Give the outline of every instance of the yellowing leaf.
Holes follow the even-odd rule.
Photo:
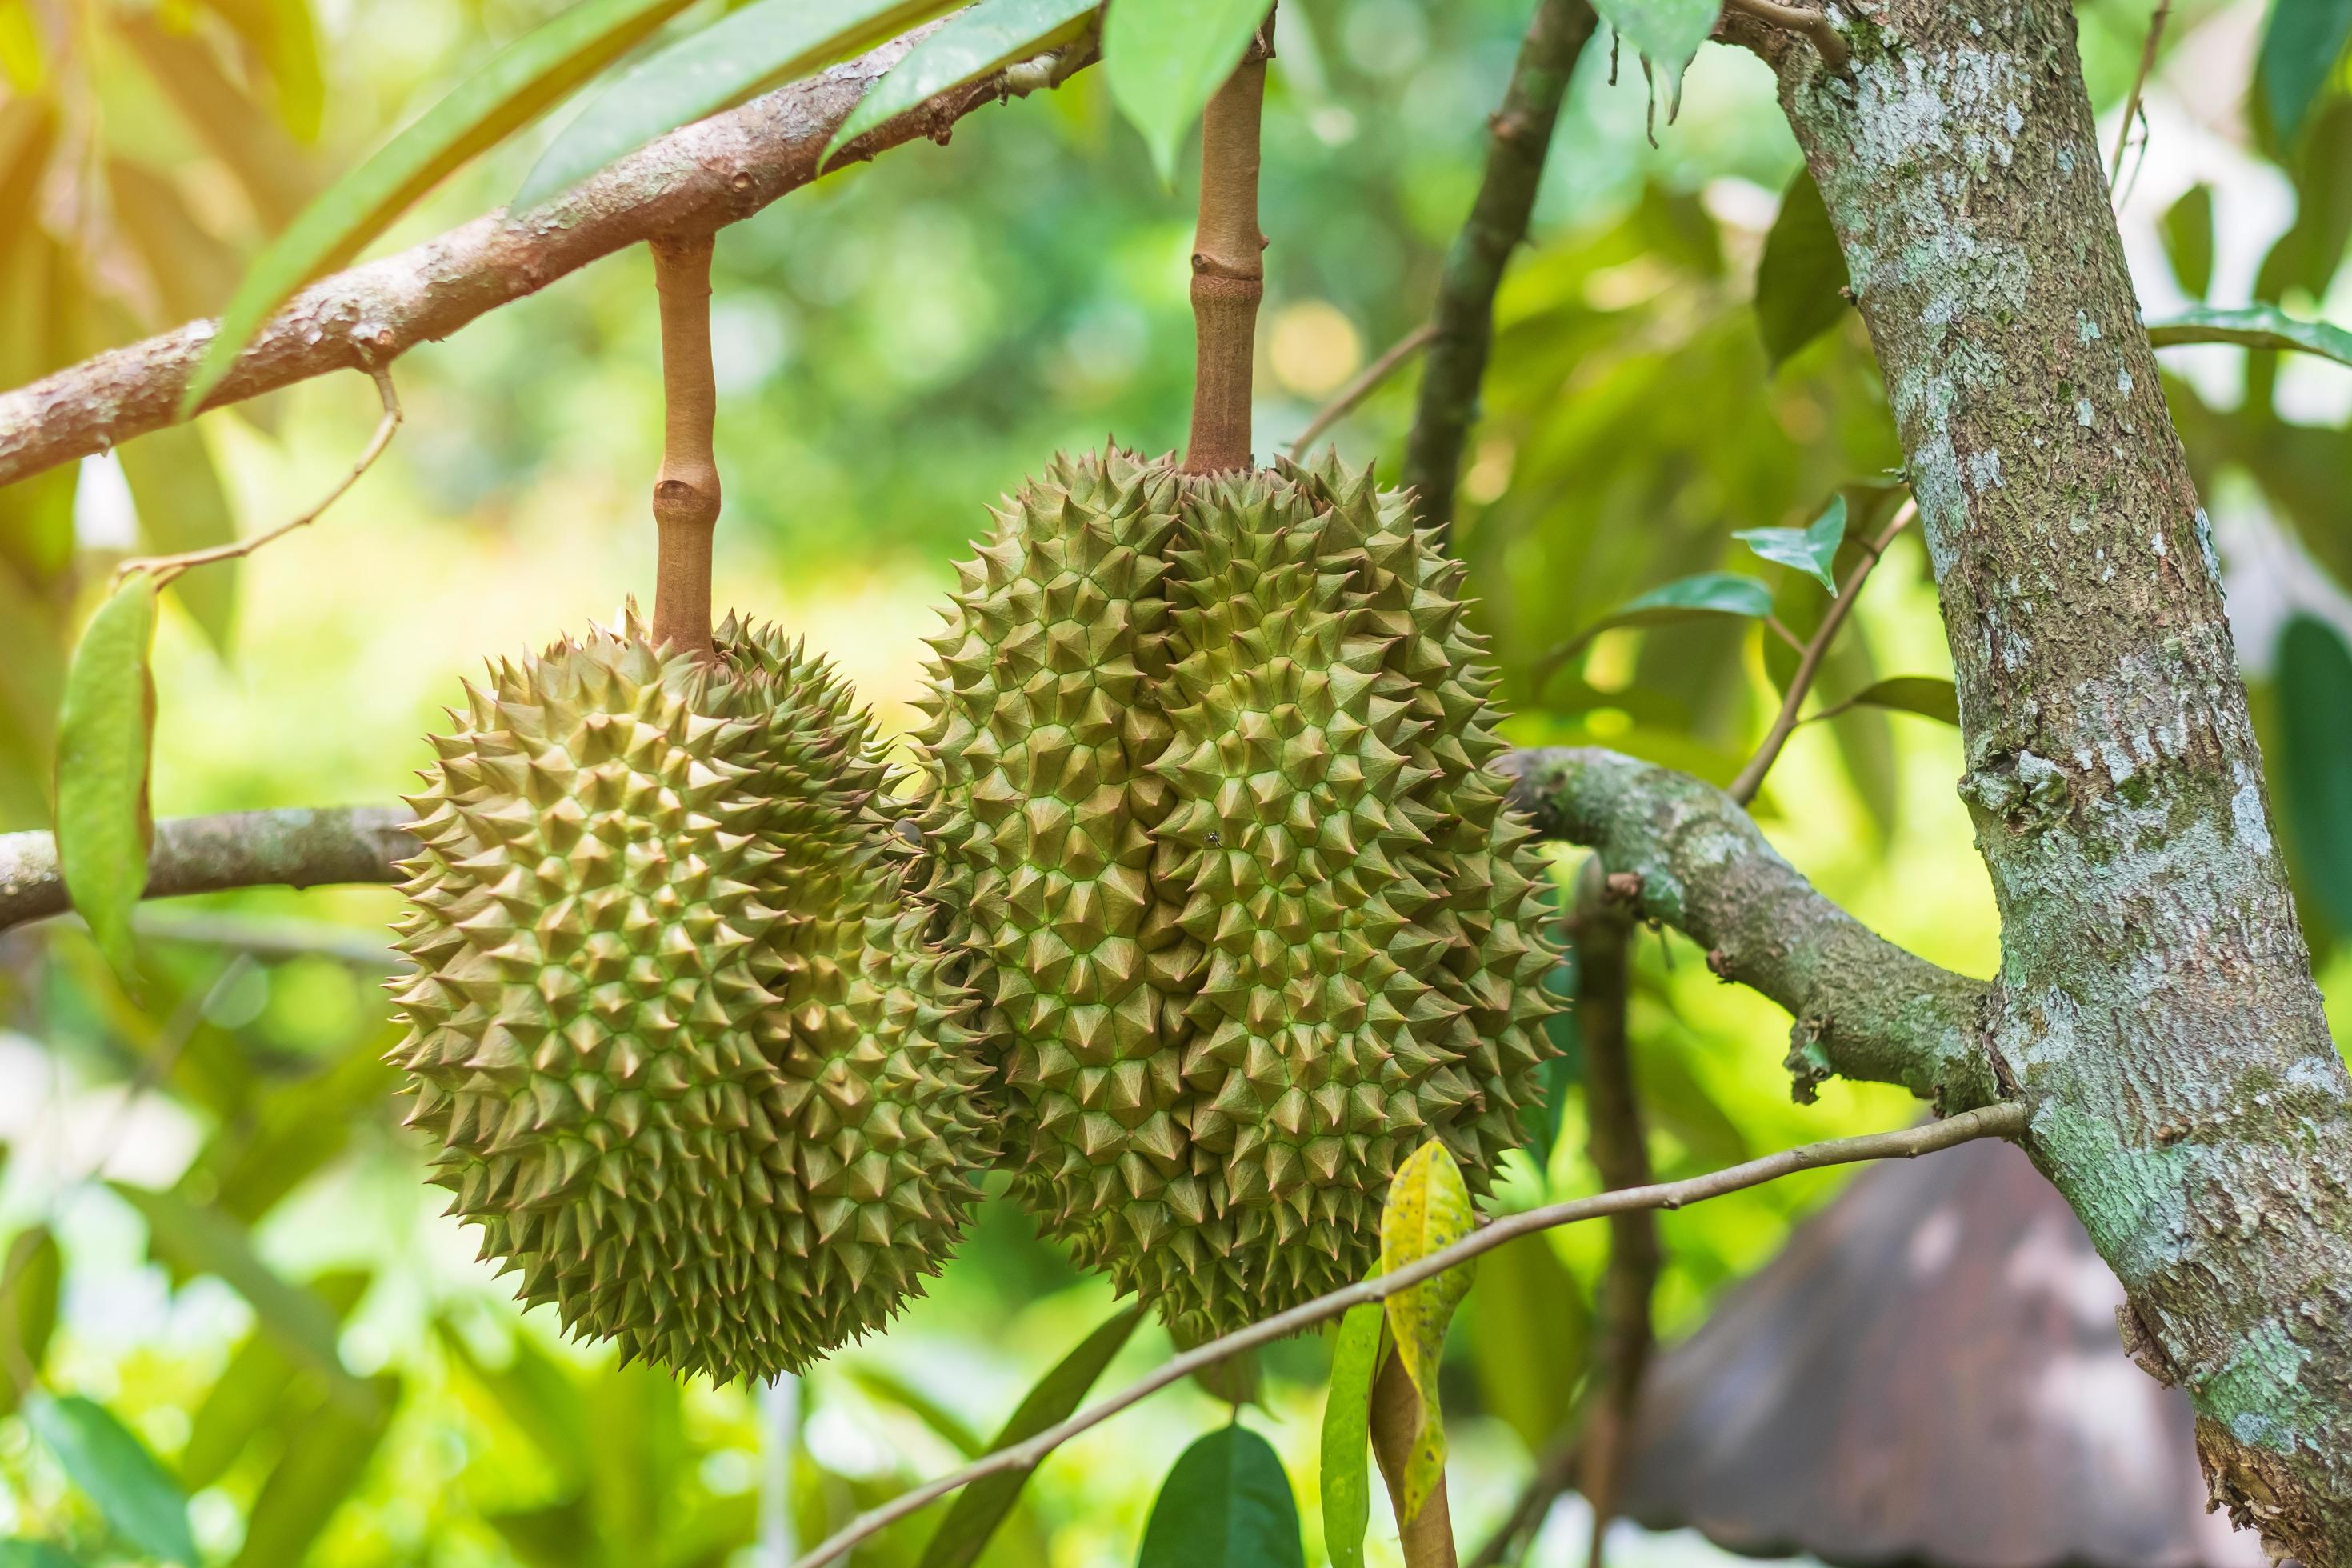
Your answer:
[[[137,985],[130,917],[146,886],[152,829],[147,778],[155,700],[149,659],[156,606],[155,582],[142,572],[127,578],[92,616],[68,668],[61,710],[57,763],[57,837],[60,867],[71,901],[88,923],[99,948],[129,987]]]
[[[1398,1359],[1422,1397],[1421,1421],[1406,1467],[1401,1523],[1414,1518],[1443,1476],[1446,1447],[1438,1399],[1438,1365],[1447,1326],[1471,1283],[1471,1269],[1465,1265],[1391,1295],[1385,1306]],[[1442,1144],[1433,1140],[1406,1159],[1394,1178],[1381,1215],[1381,1271],[1390,1275],[1471,1235],[1475,1214],[1459,1167]]]

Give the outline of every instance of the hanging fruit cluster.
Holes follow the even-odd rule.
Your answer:
[[[1483,1187],[1515,1133],[1544,1055],[1540,865],[1488,766],[1502,751],[1479,639],[1465,626],[1460,568],[1412,525],[1407,498],[1337,466],[1250,466],[1250,363],[1262,276],[1256,204],[1260,52],[1209,106],[1193,293],[1200,342],[1192,447],[1183,465],[1112,449],[1055,461],[1002,510],[947,614],[906,805],[885,805],[882,748],[841,679],[775,632],[709,620],[709,537],[717,517],[705,240],[656,246],[669,423],[655,505],[662,545],[655,616],[497,668],[425,777],[402,945],[420,971],[402,990],[414,1121],[441,1142],[438,1177],[532,1301],[553,1301],[565,1324],[685,1372],[766,1379],[882,1324],[947,1255],[985,1172],[1001,1162],[1043,1227],[1148,1300],[1183,1339],[1224,1332],[1363,1276],[1378,1258],[1380,1211],[1398,1163],[1433,1138]]]

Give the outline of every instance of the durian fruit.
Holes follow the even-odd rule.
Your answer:
[[[1547,1043],[1540,865],[1487,765],[1502,752],[1479,640],[1464,626],[1458,568],[1411,527],[1402,499],[1333,465],[1200,479],[1118,449],[1057,461],[1005,508],[952,601],[919,743],[933,791],[922,819],[938,928],[983,1000],[980,1029],[1009,1090],[1014,1190],[1075,1250],[1154,1301],[1181,1338],[1224,1332],[1362,1276],[1377,1255],[1379,1215],[1394,1166],[1426,1138],[1442,1139],[1480,1188],[1515,1134]]]
[[[555,645],[541,658],[495,665],[414,798],[422,852],[404,866],[411,908],[398,943],[419,971],[397,986],[410,1032],[393,1054],[415,1098],[410,1120],[442,1143],[436,1179],[483,1233],[483,1252],[520,1271],[525,1302],[553,1301],[565,1327],[683,1372],[762,1380],[796,1368],[883,1322],[947,1254],[994,1148],[976,1092],[984,1076],[966,1028],[971,998],[946,977],[872,811],[887,767],[868,719],[828,666],[768,629],[720,626],[717,665],[650,647],[635,622]]]

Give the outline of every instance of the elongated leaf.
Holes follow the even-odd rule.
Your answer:
[[[1177,151],[1206,104],[1239,64],[1268,7],[1262,0],[1113,0],[1104,26],[1103,67],[1113,102],[1142,135],[1163,180],[1172,179]]]
[[[1959,723],[1956,689],[1952,681],[1936,677],[1905,676],[1882,679],[1832,706],[1839,710],[1855,707],[1870,707],[1910,712],[1956,726]]]
[[[1670,103],[1679,97],[1679,80],[1685,68],[1713,30],[1721,8],[1720,0],[1594,0],[1594,9],[1625,42],[1666,79]]]
[[[1420,1426],[1406,1464],[1401,1523],[1412,1521],[1443,1476],[1446,1447],[1438,1399],[1438,1365],[1448,1324],[1472,1281],[1473,1270],[1465,1265],[1388,1297],[1387,1318],[1400,1363],[1423,1397]],[[1391,1274],[1470,1235],[1475,1215],[1459,1167],[1442,1143],[1433,1141],[1417,1149],[1399,1168],[1383,1207],[1381,1226],[1382,1273]]]
[[[1350,1309],[1344,1317],[1336,1341],[1321,1430],[1320,1468],[1325,1548],[1335,1568],[1362,1568],[1364,1536],[1369,1524],[1370,1494],[1368,1464],[1370,1400],[1381,1347],[1384,1310],[1380,1303],[1365,1303]]]
[[[530,169],[511,205],[518,211],[533,207],[666,132],[853,56],[952,8],[955,0],[757,0],[651,57],[595,98]]]
[[[511,1422],[541,1449],[567,1489],[585,1485],[592,1465],[587,1405],[580,1391],[564,1371],[524,1334],[513,1337],[511,1360],[500,1368],[481,1362],[463,1335],[446,1321],[438,1325],[443,1343]]]
[[[47,78],[47,66],[41,36],[33,17],[29,0],[0,0],[0,79],[18,94],[28,96],[39,91]]]
[[[336,1316],[319,1296],[287,1282],[257,1255],[243,1225],[213,1206],[194,1205],[176,1192],[142,1188],[117,1182],[108,1185],[141,1213],[148,1225],[150,1248],[181,1277],[211,1273],[231,1286],[252,1305],[261,1323],[299,1360],[328,1380],[331,1394],[350,1409],[364,1409],[364,1388],[342,1365],[337,1347]]]
[[[324,101],[324,86],[315,26],[306,0],[206,0],[207,6],[228,22],[263,61],[275,86],[278,114],[289,131],[306,142],[317,139]]]
[[[177,554],[232,542],[236,536],[236,519],[197,425],[170,426],[122,446],[118,450],[133,500],[143,545],[156,554]],[[230,559],[182,573],[171,585],[216,652],[227,656],[235,610],[237,563]]]
[[[1814,339],[1836,326],[1850,307],[1841,291],[1850,286],[1847,266],[1819,189],[1810,172],[1801,167],[1787,188],[1758,266],[1755,308],[1769,365],[1775,370]]]
[[[56,1323],[62,1277],[62,1256],[54,1234],[44,1225],[21,1231],[11,1243],[0,1266],[0,1280],[8,1281],[0,1293],[0,1334],[10,1342],[0,1352],[0,1416],[16,1409],[21,1392],[13,1370],[39,1373]]]
[[[2276,685],[2280,727],[2279,801],[2302,886],[2339,936],[2352,933],[2352,651],[2334,626],[2306,615],[2295,615],[2282,630],[2277,652]]]
[[[1032,1387],[990,1447],[992,1452],[1020,1443],[1070,1415],[1132,1334],[1143,1313],[1139,1304],[1125,1309],[1097,1327]],[[973,1563],[1018,1500],[1034,1466],[987,1476],[961,1491],[923,1551],[919,1568],[963,1568]]]
[[[91,618],[69,667],[60,711],[57,768],[57,839],[61,869],[73,903],[89,925],[97,946],[128,986],[137,984],[131,916],[146,885],[152,827],[149,796],[149,752],[154,716],[154,694],[149,658],[157,601],[153,580],[136,573],[121,584]]]
[[[2196,308],[2147,326],[2151,342],[2158,347],[2196,343],[2231,343],[2254,348],[2312,353],[2352,366],[2352,332],[2327,323],[2297,320],[2272,305],[2259,304],[2235,309]]]
[[[888,1368],[860,1362],[836,1367],[871,1398],[907,1412],[955,1449],[967,1461],[984,1452],[981,1437],[964,1420],[912,1379]]]
[[[1836,495],[1815,521],[1805,528],[1759,528],[1736,531],[1733,537],[1746,543],[1759,558],[1805,573],[1835,595],[1838,585],[1831,570],[1845,533],[1848,513],[1843,495]]]
[[[193,412],[227,373],[240,352],[272,312],[302,284],[350,260],[437,182],[528,123],[651,33],[692,0],[582,0],[498,52],[479,70],[308,206],[253,264],[182,399],[183,412]]]
[[[1154,1503],[1138,1558],[1138,1568],[1305,1568],[1298,1514],[1289,1480],[1271,1446],[1257,1434],[1234,1423],[1192,1444],[1172,1467]]]
[[[1051,48],[1083,32],[1098,8],[1099,0],[978,0],[921,41],[867,91],[828,143],[820,168],[851,141],[937,95]]]
[[[1577,1384],[1585,1369],[1591,1332],[1591,1311],[1582,1290],[1552,1250],[1545,1235],[1519,1237],[1483,1255],[1468,1306],[1472,1318],[1468,1337],[1485,1406],[1513,1427],[1531,1452],[1540,1452],[1565,1426],[1573,1409]]]
[[[143,1444],[106,1408],[81,1395],[52,1396],[37,1394],[25,1404],[24,1414],[29,1426],[56,1456],[68,1476],[96,1504],[112,1528],[147,1554],[193,1567],[198,1560],[188,1521],[185,1498]]]
[[[262,1486],[248,1516],[245,1538],[232,1568],[299,1568],[310,1548],[360,1479],[383,1436],[400,1395],[400,1378],[388,1374],[369,1380],[366,1398],[355,1411],[327,1402],[287,1433],[285,1449]]]
[[[2183,292],[2194,299],[2201,299],[2210,288],[2215,240],[2213,192],[2210,185],[2200,183],[2167,208],[2159,223],[2160,237],[2171,268]]]
[[[246,1337],[192,1415],[189,1435],[181,1450],[176,1468],[180,1481],[192,1494],[214,1483],[229,1468],[257,1433],[266,1429],[283,1430],[289,1422],[313,1410],[323,1397],[314,1382],[304,1382],[301,1363],[287,1352],[281,1339],[263,1327]],[[334,1270],[314,1279],[306,1289],[321,1300],[340,1324],[364,1294],[372,1277],[363,1269]]]
[[[1771,591],[1761,580],[1739,573],[1709,572],[1675,580],[1623,604],[1567,641],[1549,651],[1541,662],[1544,668],[1556,668],[1604,631],[1622,626],[1655,626],[1720,616],[1760,619],[1771,615],[1774,602]]]
[[[2284,146],[2294,142],[2312,105],[2321,92],[2352,34],[2352,0],[2275,0],[2261,47],[2259,64],[2278,144]]]
[[[238,181],[268,231],[275,233],[310,205],[320,187],[315,169],[283,125],[256,103],[222,69],[212,49],[196,36],[167,27],[153,12],[118,7],[108,10],[109,18],[156,85],[179,110],[182,118]]]
[[[74,1559],[60,1548],[49,1542],[21,1539],[0,1541],[0,1568],[78,1568]]]

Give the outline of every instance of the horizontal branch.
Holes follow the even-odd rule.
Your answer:
[[[824,1568],[866,1539],[956,1489],[994,1474],[1032,1469],[1056,1447],[1164,1388],[1218,1363],[1340,1316],[1354,1306],[1380,1301],[1519,1237],[1559,1226],[1639,1210],[1674,1209],[1808,1170],[1887,1158],[1912,1158],[1985,1137],[2015,1138],[2028,1119],[2022,1103],[2005,1101],[1903,1131],[1808,1143],[1687,1180],[1625,1188],[1538,1207],[1496,1220],[1458,1242],[1396,1269],[1345,1287],[1173,1357],[1140,1380],[1019,1444],[995,1450],[970,1465],[905,1492],[857,1519],[796,1561],[793,1568]]]
[[[1708,965],[1720,977],[1749,985],[1788,1009],[1795,1017],[1790,1063],[1801,1099],[1826,1076],[1898,1083],[1949,1111],[1987,1104],[1999,1098],[1980,1022],[1988,986],[1924,961],[1878,936],[1819,892],[1771,847],[1748,815],[1727,794],[1686,774],[1598,749],[1546,749],[1514,752],[1507,764],[1519,775],[1513,797],[1541,832],[1594,847],[1609,875],[1609,887],[1643,917],[1675,927],[1708,951]]]
[[[657,235],[709,232],[742,220],[815,178],[823,148],[875,80],[898,63],[928,29],[919,29],[822,74],[668,134],[520,218],[498,210],[401,253],[333,275],[302,291],[263,328],[205,405],[216,408],[342,369],[375,370],[417,344],[447,337],[485,313],[531,293],[596,259]],[[213,339],[217,323],[206,321],[104,353],[0,396],[0,487],[177,422],[182,390]],[[1002,71],[940,94],[856,140],[828,167],[864,159],[921,136],[943,142],[962,115],[1044,82],[1057,83],[1095,58],[1091,37],[1066,47],[1049,72]]]
[[[166,820],[157,825],[145,896],[152,899],[271,884],[301,888],[337,883],[389,883],[400,879],[393,863],[418,853],[417,842],[401,828],[415,813],[399,805],[267,810]],[[69,907],[51,833],[31,831],[0,835],[0,931],[22,922],[64,913]]]

